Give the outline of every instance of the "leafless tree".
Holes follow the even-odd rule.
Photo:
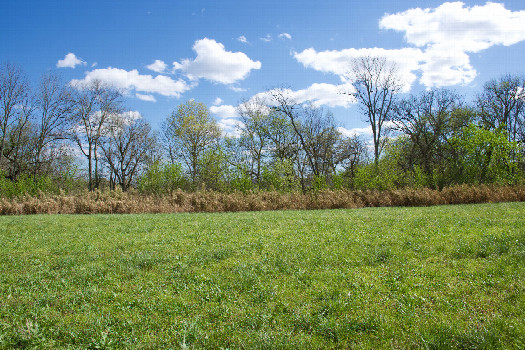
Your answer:
[[[270,120],[268,107],[259,99],[242,102],[237,109],[240,116],[242,124],[238,128],[240,134],[237,140],[241,151],[240,159],[241,159],[255,183],[259,183],[263,167],[265,162],[265,158],[268,158],[270,149],[269,126]]]
[[[151,126],[142,119],[135,119],[126,118],[126,113],[123,114],[113,115],[106,120],[105,130],[101,139],[101,146],[105,161],[109,168],[111,183],[118,183],[123,191],[127,191],[131,185],[133,180],[140,170],[146,163],[156,142],[151,130]]]
[[[122,112],[122,95],[120,91],[97,80],[76,87],[77,89],[74,94],[74,104],[72,114],[72,122],[69,131],[69,136],[73,142],[77,145],[81,152],[86,157],[88,164],[88,172],[89,190],[91,191],[99,185],[99,154],[98,149],[105,124],[107,119],[111,116]]]
[[[312,172],[315,176],[328,176],[335,173],[339,160],[336,153],[336,145],[341,141],[341,135],[336,126],[332,113],[326,110],[311,105],[309,106],[303,106],[301,113],[300,126],[301,133],[304,140],[305,151],[309,156],[313,165]]]
[[[366,116],[366,120],[372,129],[374,149],[374,159],[377,164],[381,151],[384,124],[390,119],[393,105],[396,94],[401,91],[402,85],[402,81],[396,64],[388,60],[384,57],[370,56],[364,56],[355,59],[352,65],[350,75],[354,81],[352,83],[354,90],[346,93],[357,101],[362,111]]]
[[[422,93],[418,96],[411,96],[396,103],[392,120],[395,125],[395,129],[407,136],[410,140],[409,161],[412,165],[420,165],[425,174],[430,178],[437,164],[442,163],[447,154],[445,150],[448,146],[447,141],[457,131],[472,121],[467,114],[456,113],[463,105],[462,97],[452,91],[444,89],[437,90],[433,89]]]
[[[7,158],[6,151],[6,142],[10,137],[12,142],[16,142],[16,135],[20,136],[22,131],[29,121],[31,115],[32,109],[29,83],[27,78],[19,66],[11,63],[4,63],[0,68],[0,168],[6,167]]]
[[[521,97],[525,87],[525,78],[521,76],[514,76],[507,74],[498,79],[491,80],[485,84],[482,92],[478,95],[476,103],[479,114],[485,126],[491,129],[501,128],[505,128],[511,141],[525,141],[525,100]]]
[[[58,156],[57,152],[60,153],[60,146],[59,141],[65,139],[74,105],[71,88],[63,84],[58,75],[51,73],[47,73],[42,77],[37,91],[35,97],[35,132],[33,164],[35,178],[41,172],[44,165],[51,166],[51,162]]]
[[[304,192],[307,185],[305,180],[310,176],[317,177],[325,177],[333,174],[336,170],[338,159],[336,155],[335,148],[337,144],[341,139],[341,135],[337,129],[333,116],[330,112],[316,106],[297,103],[288,89],[274,89],[270,91],[273,105],[271,109],[287,117],[288,122],[295,134],[297,142],[296,153],[295,158],[298,172],[301,176],[301,184]]]

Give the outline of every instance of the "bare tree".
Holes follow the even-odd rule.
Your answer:
[[[300,128],[304,143],[305,151],[309,156],[313,165],[311,170],[314,176],[328,176],[335,173],[337,165],[338,159],[336,155],[336,146],[341,139],[341,135],[336,126],[332,113],[326,110],[311,105],[309,106],[303,106],[301,111],[302,115],[300,122]]]
[[[199,173],[199,163],[205,152],[217,145],[221,135],[221,131],[217,123],[210,115],[207,107],[202,103],[192,100],[180,105],[166,120],[163,126],[164,140],[171,161],[175,163],[176,160],[181,159],[186,166],[195,186]]]
[[[479,114],[485,126],[491,129],[504,128],[508,134],[509,140],[514,141],[524,141],[525,135],[525,101],[522,97],[525,86],[525,78],[520,76],[513,76],[508,74],[503,76],[498,81],[497,79],[491,80],[484,85],[483,92],[478,95],[476,102]]]
[[[366,120],[372,129],[374,149],[374,159],[377,165],[381,151],[384,124],[390,119],[395,96],[402,89],[402,82],[396,64],[388,60],[384,57],[368,56],[365,56],[354,59],[350,74],[354,80],[353,85],[354,91],[346,93],[353,97],[358,103],[361,109],[366,116]]]
[[[69,136],[78,147],[87,160],[88,164],[88,172],[89,190],[91,191],[99,185],[99,153],[98,151],[99,143],[107,118],[113,115],[118,114],[122,111],[122,95],[120,91],[97,80],[78,86],[74,96],[74,105],[72,115],[72,125],[69,131]]]
[[[60,146],[57,141],[65,139],[72,111],[74,107],[71,88],[63,84],[58,75],[51,73],[47,73],[42,77],[37,91],[35,97],[35,115],[36,119],[33,164],[35,177],[43,170],[42,167],[47,164],[48,168],[57,155],[60,151]]]
[[[467,114],[455,113],[463,104],[461,96],[449,90],[441,89],[426,91],[417,96],[411,96],[398,102],[393,109],[393,116],[392,120],[395,125],[395,129],[406,135],[410,139],[409,160],[410,165],[419,165],[430,180],[435,167],[441,163],[447,155],[448,140],[456,132],[473,120],[466,118]]]
[[[271,96],[275,105],[271,107],[274,111],[279,112],[286,116],[298,138],[300,147],[305,153],[306,160],[311,169],[316,169],[312,154],[307,151],[308,149],[305,138],[302,131],[300,122],[302,107],[296,102],[289,89],[281,89],[274,89],[270,91]],[[305,177],[305,173],[303,169],[303,165],[299,160],[297,163],[299,172],[301,173],[301,183],[303,191],[306,191]],[[319,175],[314,172],[314,175]]]
[[[103,151],[104,159],[108,166],[111,173],[110,178],[120,185],[123,191],[127,191],[131,185],[134,178],[140,170],[146,163],[156,142],[151,130],[151,126],[142,119],[132,119],[129,114],[114,114],[106,120],[106,125],[104,134],[102,138],[101,147]]]
[[[20,134],[29,121],[32,110],[30,98],[30,89],[28,80],[21,68],[17,65],[10,63],[4,63],[0,68],[0,167],[5,167],[6,158],[6,142],[9,137],[13,137]],[[19,132],[9,130],[14,127]]]
[[[242,159],[244,166],[250,174],[254,183],[259,183],[263,166],[264,166],[265,160],[269,155],[270,142],[268,129],[270,120],[268,107],[259,99],[242,102],[237,109],[241,119],[242,124],[238,128],[240,132],[238,140],[239,146],[241,150],[241,157],[236,157]]]

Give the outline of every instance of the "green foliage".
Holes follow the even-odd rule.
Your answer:
[[[457,155],[456,162],[451,164],[452,166],[451,172],[458,183],[476,184],[489,183],[508,184],[516,182],[522,175],[518,168],[518,164],[521,158],[519,145],[515,142],[508,140],[508,135],[504,130],[500,129],[492,131],[471,124],[463,129],[459,136],[454,137],[451,142]]]
[[[228,179],[227,181],[229,185],[230,190],[234,192],[238,192],[247,193],[254,190],[256,186],[249,175],[248,171],[239,166],[233,169],[228,172]]]
[[[209,149],[204,152],[198,162],[198,178],[201,185],[205,186],[205,189],[217,191],[226,191],[228,186],[226,177],[228,169],[227,155],[220,146],[219,148]]]
[[[163,164],[157,161],[151,165],[143,175],[139,178],[138,185],[140,191],[157,195],[169,194],[170,195],[178,189],[184,189],[187,185],[187,181],[183,175],[182,167],[179,163],[173,164]]]
[[[42,176],[35,179],[33,176],[23,174],[15,181],[6,178],[4,173],[0,172],[0,198],[8,198],[21,197],[26,195],[35,196],[41,193],[59,193],[59,186],[49,176]]]
[[[291,192],[299,190],[300,188],[299,180],[295,175],[293,164],[290,160],[285,160],[283,161],[277,160],[270,165],[264,166],[262,172],[262,179],[260,187],[266,190],[282,192]]]
[[[358,167],[353,182],[353,187],[356,189],[365,189],[388,190],[404,187],[406,184],[406,178],[407,174],[399,167],[399,148],[393,146],[388,148],[384,151],[385,155],[383,156],[376,162],[371,163]]]

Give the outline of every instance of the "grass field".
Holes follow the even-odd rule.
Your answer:
[[[316,349],[325,348],[386,349],[525,349],[525,202],[412,208],[372,208],[345,210],[255,212],[238,213],[131,215],[47,215],[0,217],[0,348],[137,349],[185,348],[224,349]]]

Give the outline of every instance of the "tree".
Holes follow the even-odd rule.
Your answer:
[[[166,120],[163,126],[164,139],[170,160],[174,163],[180,159],[186,166],[191,177],[193,185],[195,186],[199,173],[199,163],[204,153],[217,145],[221,135],[221,131],[217,123],[210,115],[208,109],[205,104],[192,100],[180,105]]]
[[[454,147],[460,156],[456,160],[452,165],[452,171],[456,181],[460,183],[471,183],[475,184],[490,183],[501,183],[505,184],[512,183],[518,178],[519,171],[518,164],[521,159],[514,159],[513,155],[518,154],[520,148],[517,142],[508,140],[507,131],[500,129],[494,130],[490,130],[471,124],[462,129],[460,133],[451,140]]]
[[[384,124],[390,119],[395,96],[402,89],[402,82],[396,64],[383,57],[369,56],[365,56],[354,59],[350,74],[354,80],[352,84],[354,90],[346,93],[356,100],[364,114],[372,130],[374,149],[374,158],[376,165],[381,152]]]
[[[71,88],[64,85],[61,81],[58,75],[49,73],[42,76],[35,98],[35,106],[36,118],[33,163],[35,179],[41,171],[48,172],[53,168],[52,163],[58,156],[60,152],[60,146],[57,141],[65,139],[67,131],[73,110],[74,104]],[[46,166],[46,171],[42,168]]]
[[[125,113],[111,116],[106,120],[107,125],[101,139],[101,147],[104,155],[104,159],[108,166],[111,174],[110,176],[111,182],[117,183],[123,191],[127,191],[131,185],[134,178],[147,161],[151,149],[154,148],[156,141],[152,134],[151,127],[148,123],[143,120],[141,116],[137,119],[133,118],[131,113]]]
[[[491,130],[495,130],[501,127],[505,129],[510,141],[525,141],[525,100],[521,98],[525,84],[525,78],[520,76],[514,76],[507,74],[498,79],[494,79],[489,81],[485,84],[482,92],[477,97],[476,105],[480,116],[484,124],[484,126]]]
[[[330,111],[310,105],[302,108],[302,115],[299,128],[304,140],[305,151],[311,160],[312,172],[315,177],[326,177],[335,173],[337,165],[341,160],[336,152],[336,149],[341,140],[341,134],[337,129],[332,113]]]
[[[11,141],[11,150],[17,150],[16,145],[25,129],[25,128],[31,117],[32,109],[29,83],[27,78],[19,66],[11,63],[4,63],[0,68],[0,168],[4,168],[7,166],[6,143],[10,137]],[[18,152],[10,152],[13,159],[13,154],[18,155]]]
[[[254,183],[260,183],[262,171],[266,159],[269,155],[270,143],[269,126],[270,120],[268,108],[261,100],[257,99],[253,101],[245,101],[238,106],[237,110],[241,118],[242,125],[239,128],[240,134],[237,140],[242,151],[240,153],[242,162],[249,173]]]
[[[91,191],[99,185],[99,154],[98,149],[106,121],[111,116],[121,113],[122,109],[122,95],[120,91],[95,79],[94,81],[76,86],[77,90],[74,94],[74,101],[73,110],[71,115],[72,121],[69,131],[69,137],[78,147],[87,160],[88,164],[88,178],[89,190]]]
[[[473,115],[459,112],[462,105],[462,98],[451,90],[440,89],[426,91],[417,96],[413,95],[401,100],[394,105],[392,121],[395,125],[395,129],[406,135],[409,141],[406,148],[406,160],[410,169],[404,170],[414,170],[414,166],[420,166],[432,186],[431,179],[436,169],[451,153],[447,150],[448,144],[448,139],[472,121]]]

